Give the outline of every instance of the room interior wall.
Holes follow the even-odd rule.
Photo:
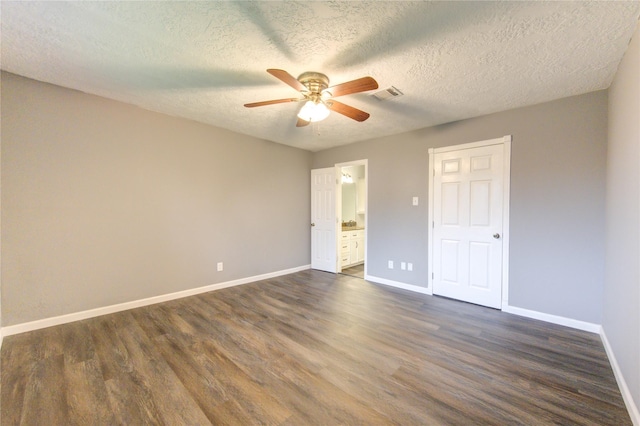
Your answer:
[[[604,270],[604,212],[607,123],[607,91],[598,91],[541,104],[367,141],[317,152],[313,156],[313,168],[320,168],[347,161],[369,159],[368,222],[368,274],[388,280],[423,287],[428,285],[428,149],[490,139],[512,134],[511,176],[509,305],[524,309],[595,324],[601,323]],[[387,260],[413,262],[413,272],[387,268]],[[412,206],[412,196],[419,196],[419,206]],[[394,108],[391,100],[387,108]]]
[[[2,229],[1,212],[0,214],[0,347],[1,349],[3,340],[2,327],[2,272],[1,268],[2,260]],[[2,106],[0,101],[0,213],[2,210],[1,202],[2,196],[2,183],[1,179],[2,173],[2,160],[1,162],[2,154]],[[1,379],[0,381],[0,387],[1,385]],[[1,371],[0,374],[1,377]]]
[[[307,265],[310,259],[309,200],[311,153],[179,118],[146,111],[136,107],[6,73],[2,74],[2,93],[2,241],[3,327]],[[216,272],[216,262],[223,262],[224,271]]]
[[[606,267],[602,325],[604,334],[634,401],[636,422],[640,422],[640,321],[640,80],[640,30],[637,29],[609,90],[609,112],[607,165],[606,230]]]

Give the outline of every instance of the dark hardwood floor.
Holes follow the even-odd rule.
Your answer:
[[[407,292],[373,284],[357,278],[305,270],[295,274],[5,338],[2,349],[2,425],[141,425],[145,424],[188,425],[226,424],[233,425],[355,425],[400,424],[404,425],[543,424],[620,425],[631,424],[599,336],[446,299]]]
[[[361,264],[354,266],[344,269],[343,269],[341,273],[345,275],[348,275],[360,278],[364,278],[364,264]]]

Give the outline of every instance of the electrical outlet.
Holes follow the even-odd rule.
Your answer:
[[[413,271],[413,265],[412,263],[408,263],[407,266],[408,271]]]
[[[401,262],[401,270],[406,270],[406,262]]]
[[[217,265],[217,271],[223,271],[223,262],[218,262]]]
[[[394,262],[391,260],[389,260],[388,263],[388,267],[389,269],[393,269],[394,267]]]

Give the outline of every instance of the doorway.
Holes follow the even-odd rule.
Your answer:
[[[345,163],[341,163],[329,168],[311,170],[311,268],[336,273],[343,273],[362,278],[366,278],[367,238],[367,194],[368,190],[367,159]]]
[[[340,227],[338,235],[338,271],[343,274],[365,279],[366,253],[367,188],[366,160],[354,162],[337,164],[340,183],[339,187],[337,208]]]
[[[508,220],[510,165],[510,135],[502,138],[462,145],[430,150],[430,172],[432,179],[430,189],[430,221],[432,228],[430,235],[430,267],[433,294],[499,309],[507,302],[508,256]]]

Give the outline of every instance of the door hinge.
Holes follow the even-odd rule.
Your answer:
[[[434,278],[434,274],[432,271],[432,281]]]
[[[436,222],[432,221],[432,228],[435,228],[435,223]]]

